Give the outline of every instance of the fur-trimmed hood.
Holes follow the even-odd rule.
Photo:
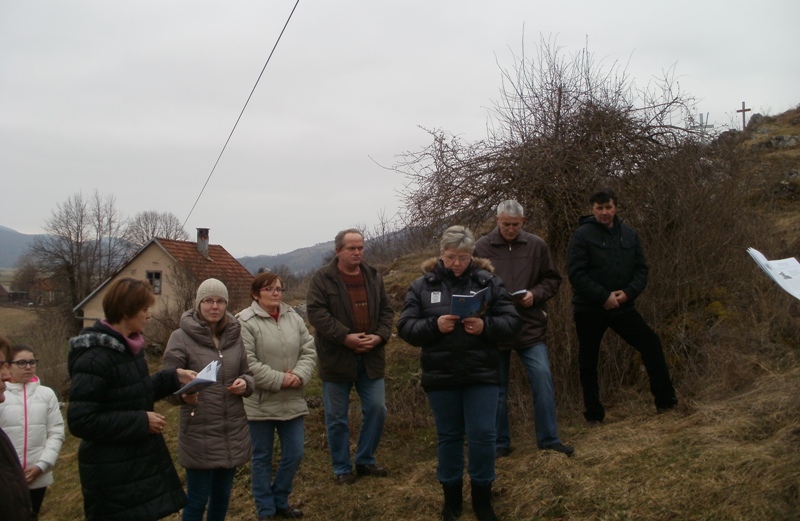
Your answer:
[[[476,269],[482,269],[492,273],[494,272],[494,268],[489,259],[477,257],[473,257],[472,262]],[[424,274],[433,271],[440,259],[439,257],[433,257],[421,262],[420,268]]]

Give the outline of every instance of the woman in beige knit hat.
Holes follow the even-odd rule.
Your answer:
[[[218,363],[217,384],[209,385],[197,393],[173,397],[171,402],[181,404],[178,455],[178,461],[186,470],[188,503],[183,513],[183,521],[202,520],[205,511],[207,521],[223,521],[226,515],[236,467],[250,461],[251,447],[243,401],[243,397],[253,394],[254,386],[241,336],[241,328],[236,318],[227,311],[228,291],[223,282],[212,278],[201,283],[197,291],[195,307],[182,315],[179,328],[170,335],[164,357],[164,366],[190,369],[200,372],[213,361]]]

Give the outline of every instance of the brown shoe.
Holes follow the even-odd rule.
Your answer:
[[[340,474],[335,475],[334,479],[335,483],[340,485],[344,484],[351,485],[355,483],[356,479],[355,475],[349,472],[348,473]]]
[[[374,464],[368,464],[366,465],[356,465],[356,472],[359,477],[364,476],[381,477],[385,477],[389,474],[387,469],[379,467]]]

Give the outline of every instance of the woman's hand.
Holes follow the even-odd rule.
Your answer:
[[[189,393],[184,393],[180,395],[185,404],[192,405],[196,405],[199,401],[199,392],[193,392]]]
[[[246,391],[247,384],[245,380],[241,378],[237,378],[232,385],[228,386],[227,389],[231,394],[238,395],[243,395]]]
[[[149,424],[149,432],[152,434],[161,434],[163,430],[166,425],[166,421],[164,416],[158,413],[151,411],[147,411],[147,413]]]
[[[36,465],[32,465],[24,470],[26,481],[29,485],[43,473],[41,468]]]
[[[484,323],[482,319],[478,317],[467,317],[462,321],[464,325],[465,331],[469,334],[475,335],[479,335],[483,332],[484,328]]]
[[[178,377],[181,384],[184,385],[194,380],[198,372],[185,369],[178,368],[177,371]]]
[[[456,315],[440,315],[437,320],[437,325],[440,332],[445,334],[450,333],[455,329],[455,325],[459,322],[460,317]]]
[[[282,388],[298,388],[302,387],[303,383],[301,378],[290,372],[286,372],[282,384]]]

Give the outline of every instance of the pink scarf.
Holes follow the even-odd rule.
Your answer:
[[[129,337],[124,337],[128,347],[132,354],[137,355],[141,350],[143,348],[144,340],[143,336],[139,332],[131,334]],[[101,320],[102,324],[122,334],[123,333],[110,324],[105,320]]]

